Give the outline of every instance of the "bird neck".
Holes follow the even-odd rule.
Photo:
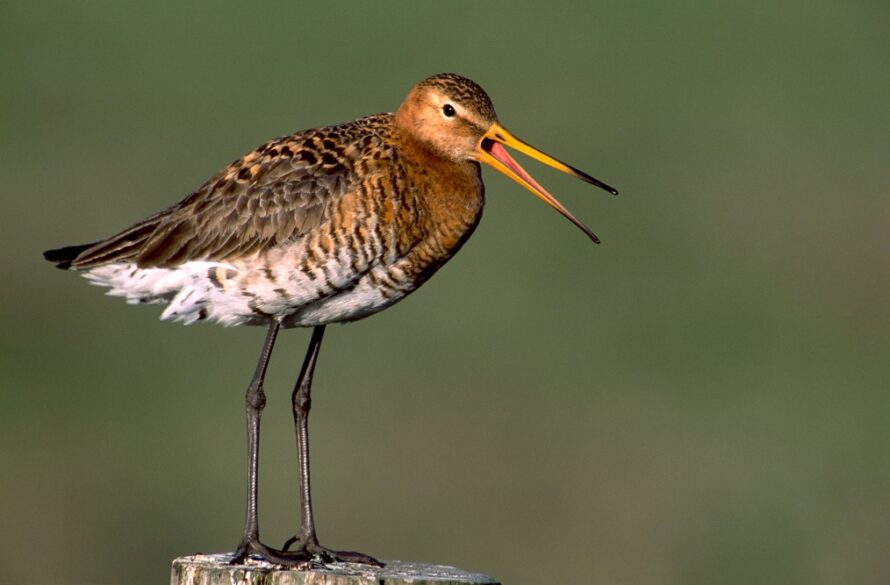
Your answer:
[[[402,107],[395,113],[393,120],[393,134],[394,142],[405,160],[409,161],[426,170],[424,174],[430,174],[434,179],[443,180],[447,183],[452,178],[462,178],[471,182],[475,183],[479,175],[479,165],[473,161],[457,161],[437,151],[432,145],[418,137],[416,132],[410,125],[410,118]]]
[[[443,238],[442,247],[455,252],[479,221],[484,201],[484,191],[479,164],[473,161],[457,162],[442,156],[417,139],[413,133],[400,126],[397,114],[394,121],[394,141],[415,201],[425,210],[422,215],[429,231],[439,233]]]

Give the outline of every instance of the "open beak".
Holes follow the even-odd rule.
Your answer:
[[[478,145],[478,160],[493,167],[526,188],[539,198],[555,209],[579,228],[595,243],[599,243],[598,237],[539,184],[513,159],[502,145],[510,147],[555,169],[573,176],[616,195],[618,191],[602,182],[532,147],[509,133],[496,121],[483,136]]]

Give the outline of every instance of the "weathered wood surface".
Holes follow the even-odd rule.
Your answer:
[[[387,566],[380,568],[351,563],[331,563],[324,565],[315,565],[306,570],[289,570],[266,562],[250,559],[239,565],[229,565],[232,554],[202,554],[174,559],[171,573],[171,585],[407,585],[499,585],[496,580],[488,576],[469,572],[449,566],[397,561],[385,561]]]

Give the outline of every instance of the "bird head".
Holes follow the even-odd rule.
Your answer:
[[[583,231],[594,242],[599,243],[597,236],[535,180],[515,161],[504,147],[510,147],[542,163],[617,195],[617,190],[583,172],[556,159],[527,144],[510,133],[499,122],[490,98],[482,88],[470,79],[454,74],[439,74],[422,81],[411,90],[396,114],[397,125],[436,155],[456,163],[481,162],[491,166],[520,184],[556,210]]]

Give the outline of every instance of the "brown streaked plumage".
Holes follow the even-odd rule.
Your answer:
[[[184,200],[103,241],[45,252],[45,257],[61,268],[76,270],[131,303],[169,303],[161,318],[185,321],[215,320],[226,325],[268,325],[268,332],[259,363],[247,392],[248,434],[248,499],[244,535],[232,562],[241,562],[249,553],[284,565],[302,565],[312,560],[378,563],[364,554],[329,550],[317,544],[309,490],[308,429],[309,392],[316,359],[326,323],[352,321],[385,309],[417,288],[460,249],[481,218],[484,198],[480,161],[508,175],[565,216],[597,243],[597,237],[522,169],[503,147],[512,147],[548,165],[617,194],[613,188],[528,146],[501,127],[490,99],[476,83],[455,74],[440,74],[422,81],[412,89],[396,113],[371,116],[340,125],[303,131],[270,141],[229,165]],[[257,522],[257,482],[259,419],[265,400],[262,387],[265,370],[278,331],[280,327],[311,326],[316,328],[292,397],[300,471],[301,528],[281,551],[260,543]]]

